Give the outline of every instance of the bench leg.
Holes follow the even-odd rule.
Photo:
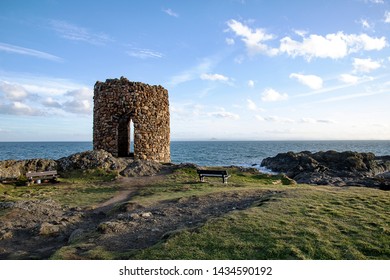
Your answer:
[[[204,182],[204,176],[199,176],[201,182]]]

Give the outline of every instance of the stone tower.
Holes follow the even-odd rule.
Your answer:
[[[162,162],[170,162],[170,117],[169,108],[168,91],[161,86],[152,86],[142,83],[136,82],[132,82],[122,76],[120,79],[108,79],[104,82],[97,81],[94,87],[94,105],[93,128],[93,149],[103,149],[117,157],[134,157],[135,159],[150,160]],[[134,150],[131,152],[131,138],[134,138]]]

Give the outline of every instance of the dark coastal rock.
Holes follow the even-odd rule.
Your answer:
[[[99,168],[107,170],[122,170],[128,165],[131,160],[123,158],[117,158],[113,156],[109,153],[103,150],[95,150],[91,151],[87,151],[79,153],[74,154],[70,156],[61,158],[57,160],[58,170],[61,171],[82,170]]]
[[[45,159],[17,160],[12,160],[0,161],[0,182],[19,179],[23,177],[29,171],[42,171],[57,170],[61,173],[65,173],[74,170],[102,169],[109,171],[115,171],[126,177],[147,176],[151,176],[157,174],[164,166],[158,162],[143,160],[134,160],[130,158],[118,158],[103,150],[95,150],[77,153],[57,160]],[[166,164],[165,168],[174,168],[173,164]]]
[[[120,172],[120,175],[127,177],[150,176],[154,175],[158,173],[162,167],[160,163],[152,161],[135,160],[127,166],[124,170]]]
[[[262,161],[261,165],[275,172],[280,172],[285,174],[299,183],[323,185],[345,186],[346,185],[364,186],[384,188],[389,185],[389,177],[382,175],[390,171],[390,156],[377,157],[372,153],[361,153],[348,151],[344,152],[329,151],[313,153],[306,151],[297,153],[291,152],[285,153],[281,153],[274,157],[267,158]]]
[[[57,164],[55,160],[47,159],[30,159],[28,160],[10,160],[0,161],[0,180],[13,179],[17,179],[24,176],[29,171],[35,172],[42,171],[47,171],[56,170]]]

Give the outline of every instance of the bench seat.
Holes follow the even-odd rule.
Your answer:
[[[204,182],[204,177],[218,177],[222,178],[223,183],[227,183],[227,180],[230,176],[227,171],[228,170],[204,170],[198,169],[197,172],[199,176],[201,182]]]
[[[58,176],[57,171],[55,170],[51,171],[33,172],[27,172],[26,175],[27,180],[28,178],[29,183],[33,183],[37,181],[38,180],[49,180],[53,182],[57,180],[56,179]]]

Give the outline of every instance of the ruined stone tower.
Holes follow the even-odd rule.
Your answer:
[[[168,91],[161,86],[152,86],[142,83],[136,82],[132,82],[122,76],[120,79],[108,79],[104,82],[97,81],[94,88],[93,143],[94,150],[99,149],[103,149],[117,157],[134,157],[135,159],[152,160],[162,162],[170,162],[170,121]],[[134,138],[134,151],[131,150],[131,138]]]

